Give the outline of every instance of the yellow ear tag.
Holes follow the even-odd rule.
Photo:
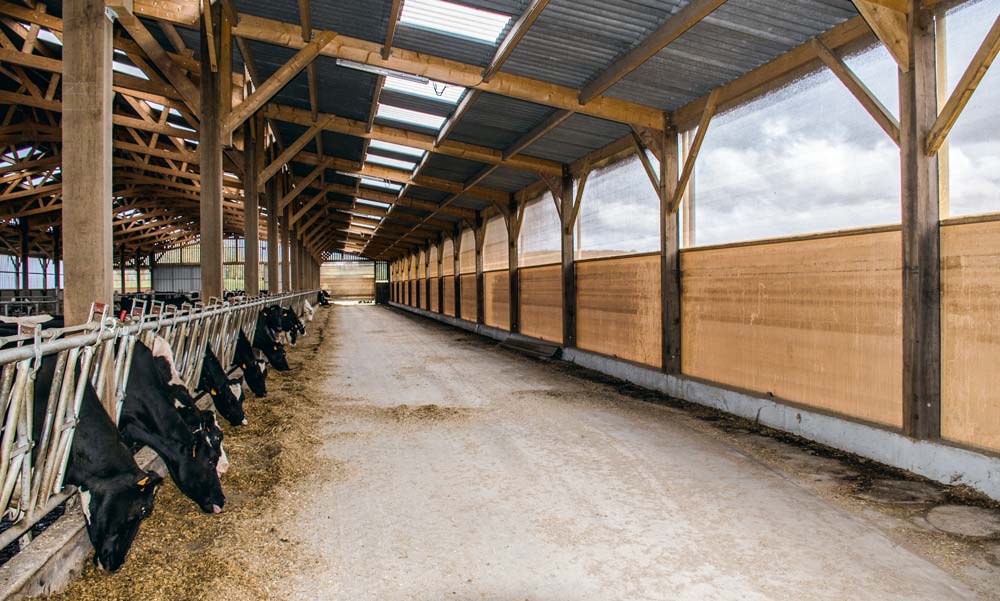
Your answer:
[[[210,390],[210,392],[211,396],[215,396],[217,395],[217,391],[214,388]]]
[[[149,480],[149,476],[145,476],[147,477],[144,477],[136,483],[138,487],[142,487],[146,486]]]

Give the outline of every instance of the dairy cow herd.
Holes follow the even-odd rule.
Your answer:
[[[146,445],[161,457],[174,484],[205,513],[221,513],[226,501],[220,478],[229,467],[217,414],[237,428],[248,423],[244,410],[244,383],[257,398],[265,397],[267,370],[289,371],[284,345],[306,334],[305,322],[312,320],[314,309],[307,301],[301,316],[291,309],[273,305],[260,310],[252,341],[241,332],[237,341],[232,365],[224,366],[210,347],[205,350],[200,377],[194,394],[204,393],[210,396],[215,410],[201,410],[175,368],[170,345],[157,335],[150,347],[137,340],[117,426],[105,410],[93,386],[87,382],[64,483],[77,487],[89,537],[95,551],[94,560],[100,568],[113,572],[121,567],[144,519],[152,513],[156,491],[163,479],[155,472],[140,469],[133,453]],[[34,393],[35,441],[40,435],[57,361],[55,354],[44,358],[36,374]]]

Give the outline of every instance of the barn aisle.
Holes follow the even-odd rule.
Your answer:
[[[316,436],[322,441],[313,476],[301,481],[293,497],[301,501],[279,531],[297,547],[298,567],[273,582],[276,597],[294,599],[396,600],[431,599],[561,600],[566,599],[962,599],[976,596],[959,582],[881,531],[872,516],[831,502],[820,492],[711,433],[677,410],[628,400],[610,387],[498,349],[490,343],[419,318],[378,307],[337,307],[335,348],[316,357],[330,365],[326,411]]]

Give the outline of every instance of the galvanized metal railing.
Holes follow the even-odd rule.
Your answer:
[[[76,492],[63,484],[86,382],[92,382],[104,406],[116,423],[121,410],[135,344],[138,339],[151,346],[156,335],[165,338],[173,351],[175,367],[190,390],[197,388],[205,348],[210,346],[225,367],[231,365],[240,330],[252,341],[260,309],[275,304],[301,312],[303,303],[314,291],[223,301],[211,298],[207,305],[185,305],[178,309],[158,303],[137,302],[130,314],[114,317],[107,306],[94,304],[88,323],[68,328],[41,330],[41,324],[25,327],[16,336],[0,337],[0,346],[11,346],[0,351],[0,406],[3,418],[0,439],[0,507],[14,524],[0,534],[0,549],[19,539],[24,543],[30,540],[30,528]],[[43,358],[57,354],[55,371],[39,435],[34,435],[34,381]]]

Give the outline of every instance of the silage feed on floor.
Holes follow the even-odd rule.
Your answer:
[[[226,427],[224,444],[232,465],[222,480],[227,500],[223,514],[205,515],[166,478],[166,484],[158,491],[154,512],[143,524],[124,567],[116,574],[103,573],[88,561],[81,577],[61,593],[48,598],[54,601],[189,601],[207,599],[215,601],[252,601],[279,598],[279,591],[271,591],[272,584],[286,572],[307,568],[309,560],[297,551],[298,545],[280,532],[275,517],[289,514],[297,501],[289,485],[316,467],[317,440],[312,433],[322,416],[316,399],[333,366],[322,359],[335,345],[333,337],[326,338],[326,328],[335,321],[335,307],[318,311],[306,337],[288,352],[292,372],[268,371],[268,397],[259,400],[248,394],[246,407],[249,424],[239,428]],[[334,465],[327,476],[335,478],[338,471]]]

